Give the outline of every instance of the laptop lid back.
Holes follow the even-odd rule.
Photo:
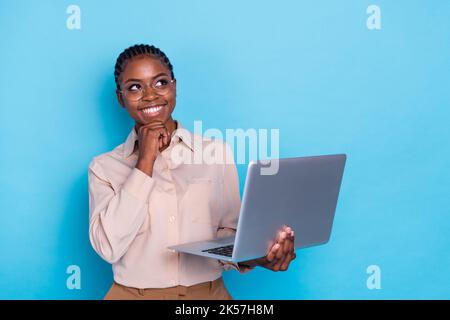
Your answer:
[[[237,262],[264,256],[272,244],[275,236],[285,223],[295,230],[295,248],[302,248],[322,244],[329,241],[346,159],[346,154],[329,155],[278,159],[278,173],[271,175],[263,175],[261,169],[268,167],[258,161],[249,163],[241,207],[232,260]]]

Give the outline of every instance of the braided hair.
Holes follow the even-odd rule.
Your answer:
[[[147,55],[159,59],[169,70],[171,74],[171,78],[174,79],[173,67],[165,53],[158,48],[152,45],[142,44],[136,44],[124,50],[118,57],[116,61],[114,73],[115,80],[117,88],[119,88],[119,79],[120,75],[123,71],[126,63],[133,58],[140,55]]]

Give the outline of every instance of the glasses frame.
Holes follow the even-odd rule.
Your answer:
[[[150,88],[159,96],[166,94],[167,93],[158,93],[158,88],[154,88],[153,84],[158,82],[159,78],[151,82],[153,83],[149,85],[141,82],[140,84],[143,85],[142,94],[142,96],[138,99],[130,99],[130,98],[126,96],[125,90],[124,90],[121,88],[118,90],[122,95],[124,98],[130,101],[136,102],[142,100],[146,93],[146,90]],[[170,79],[168,86],[169,86],[167,90],[171,90],[172,88],[173,83],[175,83],[176,79]]]

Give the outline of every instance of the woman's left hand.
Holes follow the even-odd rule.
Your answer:
[[[261,258],[251,260],[243,262],[242,264],[250,266],[260,266],[268,269],[274,271],[285,271],[288,269],[290,262],[296,258],[294,242],[295,238],[294,231],[288,226],[284,226],[283,229],[278,232],[275,242],[271,247],[268,252],[266,256]]]

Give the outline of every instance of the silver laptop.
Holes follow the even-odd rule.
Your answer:
[[[249,162],[236,234],[232,236],[194,242],[172,246],[168,248],[181,252],[234,262],[244,261],[265,256],[277,233],[284,224],[291,226],[295,232],[295,249],[324,244],[329,241],[346,159],[346,154],[328,155],[278,159],[279,163],[278,172],[273,175],[261,175],[261,169],[268,166],[258,161]]]

